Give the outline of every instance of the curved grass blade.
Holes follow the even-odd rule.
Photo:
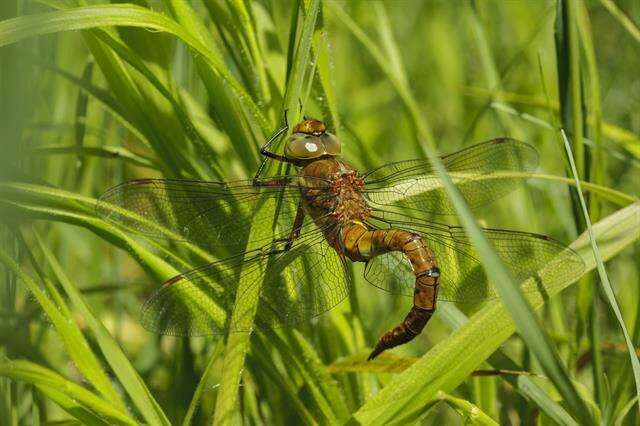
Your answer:
[[[632,367],[636,389],[636,398],[639,402],[638,409],[640,413],[640,362],[636,353],[635,347],[627,329],[606,271],[601,253],[598,247],[584,197],[582,193],[577,171],[570,145],[564,130],[561,130],[562,137],[575,181],[581,207],[594,256],[595,256],[598,275],[608,302],[616,317],[624,336],[628,351]],[[640,235],[640,230],[636,229],[636,233]]]
[[[169,422],[162,410],[118,344],[101,322],[96,318],[91,309],[84,300],[76,286],[72,284],[62,267],[49,249],[36,233],[36,240],[55,276],[67,294],[76,310],[81,314],[88,327],[92,332],[101,350],[105,360],[109,363],[114,373],[129,396],[146,421],[150,424],[156,423],[169,425]]]
[[[640,157],[640,139],[636,134],[605,120],[602,120],[602,136],[608,139],[616,145],[623,148],[628,151],[636,157]],[[466,96],[481,98],[490,101],[491,107],[497,110],[509,113],[527,121],[547,129],[552,130],[556,128],[546,121],[538,117],[526,112],[522,112],[504,103],[496,102],[491,102],[494,93],[483,88],[475,87],[465,87]],[[520,93],[504,91],[499,91],[500,97],[511,104],[522,106],[526,106],[538,109],[547,109],[554,114],[559,113],[559,106],[558,102],[550,100],[548,103],[544,98],[526,95]],[[587,117],[587,123],[595,128],[597,120],[591,111]],[[584,143],[590,145],[596,145],[589,139],[585,138]]]
[[[572,414],[584,424],[593,424],[587,408],[575,389],[552,343],[538,323],[534,313],[509,271],[501,261],[491,244],[482,233],[463,197],[448,174],[435,148],[431,131],[408,87],[406,74],[400,61],[397,47],[390,36],[385,38],[390,55],[383,55],[363,31],[344,12],[339,6],[331,8],[336,14],[360,40],[370,52],[382,70],[389,76],[405,105],[416,133],[416,140],[425,153],[437,174],[454,206],[459,219],[479,253],[489,279],[496,284],[498,292],[518,326],[519,330],[528,346],[533,350],[543,367],[565,399]],[[385,19],[386,14],[382,5],[376,2],[378,15]],[[386,60],[389,56],[396,59],[391,67]],[[385,394],[385,388],[379,395]]]
[[[64,303],[58,294],[49,296],[4,250],[0,250],[0,262],[15,274],[33,295],[56,329],[69,355],[83,375],[104,397],[108,403],[112,404],[116,410],[126,414],[126,409],[124,403],[113,387],[82,333],[76,322],[68,317],[69,311],[66,305],[58,306],[53,300]]]
[[[231,73],[220,58],[205,44],[199,39],[188,32],[181,26],[173,20],[162,14],[142,7],[127,4],[105,5],[89,6],[13,18],[0,22],[0,47],[20,41],[31,37],[65,31],[80,30],[106,26],[127,26],[145,28],[152,30],[166,32],[177,36],[202,56],[235,93],[238,99],[253,115],[265,134],[269,133],[271,127],[261,110]]]
[[[201,399],[203,394],[206,390],[206,386],[208,383],[209,377],[216,360],[222,352],[224,347],[221,340],[219,341],[211,352],[206,366],[201,375],[201,378],[195,390],[186,413],[183,420],[182,425],[187,426],[191,425]]]
[[[614,0],[600,0],[600,3],[609,11],[612,16],[620,22],[623,28],[640,44],[640,29],[634,21],[618,6],[616,4]]]
[[[35,155],[47,156],[70,155],[76,155],[80,157],[95,157],[118,160],[122,160],[136,166],[144,167],[154,169],[158,168],[154,161],[149,158],[136,154],[122,147],[113,147],[107,146],[103,147],[93,146],[61,145],[48,145],[46,146],[39,146],[32,148],[31,152]]]
[[[159,280],[164,280],[177,274],[177,271],[157,256],[114,227],[106,224],[102,221],[86,215],[54,208],[37,206],[26,204],[7,201],[0,201],[0,207],[19,213],[21,218],[49,220],[73,224],[86,228],[118,247],[129,252],[152,277]]]
[[[458,412],[465,420],[465,424],[468,423],[487,426],[494,425],[498,426],[498,423],[485,413],[476,405],[464,399],[454,397],[444,392],[440,391],[436,396],[438,400],[446,402],[449,406]]]
[[[300,362],[306,364],[301,366],[300,370],[303,374],[311,376],[306,381],[311,386],[317,386],[321,392],[326,398],[329,404],[331,413],[333,412],[338,422],[342,424],[349,418],[349,411],[343,396],[340,392],[326,368],[321,362],[317,353],[309,342],[297,330],[293,330],[293,335],[294,353],[299,354]]]
[[[17,208],[27,210],[33,213],[36,218],[56,219],[70,223],[79,224],[89,229],[118,246],[135,254],[139,252],[140,246],[128,235],[121,232],[121,228],[115,226],[111,223],[88,216],[95,214],[97,203],[96,199],[56,188],[28,183],[12,182],[0,182],[0,192],[4,197],[0,201]],[[171,239],[179,238],[168,229],[157,223],[153,223],[126,209],[120,208],[117,213],[127,217],[132,221],[138,221],[148,226],[164,238]],[[186,241],[182,244],[195,258],[205,262],[212,262],[215,258],[201,248],[190,242]],[[186,267],[195,267],[176,257],[175,253],[165,251],[166,255]],[[152,240],[147,241],[160,250],[164,249]],[[140,256],[143,263],[149,260],[154,264],[153,259],[145,259],[146,256]],[[165,275],[160,278],[165,279],[169,275]],[[175,274],[175,269],[169,269]],[[22,200],[26,204],[21,204]]]
[[[89,424],[129,425],[134,426],[138,424],[135,420],[115,408],[109,403],[101,399],[91,392],[46,368],[28,361],[17,360],[15,361],[8,361],[0,363],[0,376],[2,376],[32,384],[45,394],[58,403],[61,407],[80,420]]]
[[[507,339],[515,332],[516,327],[505,306],[501,303],[489,303],[474,315],[447,339],[438,344],[403,373],[396,375],[379,393],[360,408],[354,415],[354,419],[365,424],[383,424],[387,422],[401,423],[415,418],[417,414],[422,412],[422,406],[432,400],[438,391],[450,392],[458,386]],[[637,219],[640,214],[640,201],[618,211],[596,223],[593,227],[594,234],[599,242],[602,256],[604,260],[610,259],[623,249],[640,239]],[[531,293],[527,297],[533,308],[539,308],[550,298],[571,284],[571,282],[556,282],[544,288],[544,293]],[[595,268],[596,260],[592,257],[588,236],[584,234],[571,244],[570,248],[579,253],[585,261],[585,273]],[[547,276],[553,271],[540,271]]]
[[[236,407],[238,388],[244,367],[245,359],[249,346],[250,333],[233,333],[228,336],[223,365],[223,374],[219,393],[216,402],[215,416],[212,424],[226,424],[231,420]],[[314,0],[312,5],[304,19],[302,34],[298,44],[298,48],[294,57],[294,63],[287,87],[285,99],[285,108],[295,115],[298,110],[297,104],[302,87],[305,66],[306,66],[319,7],[319,0]],[[234,309],[231,320],[238,320],[235,316],[239,314],[254,316],[257,306],[249,307],[245,306],[238,310]],[[240,282],[238,294],[242,294],[244,287],[251,288],[251,283]],[[260,286],[253,286],[252,291],[260,291]],[[253,227],[248,240],[251,241],[254,231]],[[249,322],[253,323],[253,318],[249,318]],[[255,297],[256,304],[260,298]]]
[[[576,426],[578,425],[559,403],[550,398],[548,392],[537,384],[524,370],[499,348],[487,361],[499,372],[516,372],[525,374],[499,374],[501,378],[509,383],[525,398],[533,402],[551,419],[560,425]],[[368,352],[339,359],[328,366],[329,372],[334,373],[359,372],[378,373],[401,373],[417,362],[420,358],[414,357],[399,356],[385,352],[371,362],[366,360]],[[460,328],[470,320],[452,304],[440,304],[439,311],[440,318],[454,329]],[[475,370],[472,375],[480,375],[480,370]]]
[[[139,124],[131,120],[125,112],[117,99],[110,93],[106,90],[85,81],[68,72],[57,67],[51,64],[44,63],[39,65],[74,84],[86,93],[90,95],[107,111],[126,129],[145,145],[149,146],[151,145],[147,138],[143,133],[141,129],[138,128]]]
[[[298,123],[300,114],[299,107],[299,102],[301,99],[303,84],[310,57],[314,31],[320,6],[320,0],[312,0],[308,6],[306,15],[304,19],[299,40],[297,40],[297,45],[285,91],[283,107],[283,112],[287,110],[288,120],[292,123]],[[313,79],[313,74],[308,77]]]
[[[264,113],[252,120],[242,108],[243,104],[238,102],[239,96],[233,97],[226,82],[220,79],[217,70],[207,63],[206,59],[197,55],[193,55],[198,73],[204,85],[209,98],[209,106],[219,125],[233,142],[232,146],[236,153],[238,158],[242,160],[248,170],[255,168],[257,161],[257,142],[249,127],[253,127],[252,122],[258,122],[261,131],[257,138],[262,139],[272,131],[272,126],[268,124]],[[187,2],[176,0],[165,1],[171,13],[182,27],[191,35],[203,43],[217,62],[225,64],[224,54],[218,49],[217,43],[207,27],[193,7]],[[213,21],[225,19],[218,15],[212,15]],[[255,111],[245,106],[245,110],[255,116]],[[239,66],[242,72],[246,67]]]

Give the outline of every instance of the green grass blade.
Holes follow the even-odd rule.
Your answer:
[[[611,142],[623,148],[637,158],[640,158],[640,138],[634,133],[613,123],[603,120],[602,125],[602,132],[610,146]],[[501,92],[501,96],[504,100],[514,104],[540,109],[551,109],[552,113],[558,113],[559,107],[558,102],[552,102],[549,106],[545,99],[540,97],[534,97],[512,92]],[[521,112],[510,106],[499,102],[491,102],[490,106],[495,109],[515,115],[529,122],[548,129],[553,130],[555,126],[538,117],[529,113]],[[466,90],[469,96],[484,98],[491,98],[492,94],[484,88],[468,87]],[[591,114],[587,116],[587,124],[594,126],[595,118]],[[592,143],[590,140],[585,138],[585,144]],[[609,154],[608,149],[604,154]]]
[[[485,413],[476,405],[468,401],[461,398],[454,397],[444,392],[439,391],[436,396],[437,399],[446,403],[452,408],[456,410],[465,420],[465,424],[467,423],[487,426],[494,425],[498,425],[498,423]]]
[[[77,409],[84,407],[90,411],[81,410],[77,418],[90,424],[106,424],[99,417],[103,417],[107,424],[118,425],[137,425],[137,422],[81,386],[67,380],[49,369],[27,361],[7,361],[0,363],[0,376],[8,377],[14,380],[20,380],[35,386],[46,395],[52,398],[73,415]]]
[[[127,234],[113,224],[95,218],[96,199],[71,192],[51,187],[27,183],[11,182],[0,182],[0,194],[6,196],[0,202],[30,211],[40,218],[46,217],[48,219],[57,218],[69,223],[80,224],[120,247],[133,253],[141,260],[144,268],[144,262],[150,261],[150,265],[157,265],[158,269],[154,273],[166,274],[160,278],[167,278],[172,272],[175,276],[175,270],[171,268],[166,269],[166,265],[162,263],[157,264],[157,259],[153,257],[149,251],[143,249]],[[121,214],[134,220],[141,221],[146,226],[151,226],[160,234],[169,239],[175,239],[179,237],[159,224],[155,224],[135,215],[131,211],[113,206]],[[204,262],[210,262],[214,260],[213,256],[191,242],[184,242],[184,247],[197,259]],[[170,252],[165,252],[165,255],[181,264],[189,265],[185,261]],[[149,243],[162,250],[161,246],[149,239]],[[23,201],[28,204],[15,203]]]
[[[258,117],[254,109],[255,103],[251,100],[244,102],[238,102],[249,96],[249,93],[241,94],[235,89],[236,95],[234,99],[225,80],[220,78],[218,69],[210,64],[213,59],[216,63],[224,64],[224,58],[208,29],[200,19],[197,13],[188,2],[172,0],[167,2],[172,13],[181,25],[192,36],[200,40],[209,51],[212,59],[208,60],[194,53],[193,57],[200,78],[204,84],[208,97],[209,107],[216,118],[216,123],[228,136],[233,142],[232,146],[238,158],[243,162],[248,174],[254,171],[258,162],[256,137],[250,130],[255,122],[260,131],[257,136],[261,144],[263,137],[272,133],[272,127],[261,111]],[[218,20],[223,18],[219,16],[213,16]],[[248,102],[253,105],[249,107],[245,106]],[[225,72],[231,73],[230,69],[225,69]],[[249,114],[245,114],[248,109]]]
[[[157,169],[158,167],[154,160],[132,152],[122,147],[100,147],[88,146],[66,145],[43,145],[32,148],[31,152],[35,155],[47,156],[74,155],[85,157],[94,157],[124,161],[136,166],[144,167],[153,169]]]
[[[532,378],[525,375],[502,375],[501,378],[508,382],[526,399],[531,401],[537,405],[541,411],[557,424],[571,426],[577,426],[578,424],[567,412],[561,404],[550,397],[548,390],[543,388],[536,383]],[[518,371],[522,368],[517,364],[502,350],[497,350],[487,361],[495,368],[505,370]]]
[[[627,403],[619,412],[614,424],[616,426],[622,426],[626,423],[624,423],[626,417],[632,409],[635,404],[636,404],[638,400],[637,397],[635,397]]]
[[[602,141],[602,110],[600,92],[600,81],[592,37],[591,23],[584,2],[580,0],[577,5],[577,16],[580,39],[585,55],[587,65],[588,85],[588,93],[585,97],[587,101],[587,117],[594,117],[587,124],[588,133],[595,145],[590,162],[587,179],[595,183],[603,183],[606,172],[606,166]],[[592,372],[595,397],[600,406],[604,406],[605,382],[605,376],[601,350],[600,321],[598,315],[598,301],[596,297],[592,297],[590,307],[587,331],[590,336],[590,349],[592,356]],[[592,220],[597,220],[601,215],[601,205],[600,200],[594,197],[589,197],[589,209]],[[590,287],[594,288],[598,285],[593,282]]]
[[[584,181],[579,182],[583,189],[589,192],[593,195],[597,195],[602,200],[608,201],[620,207],[622,207],[635,202],[638,201],[638,197],[598,184]],[[576,184],[574,179],[558,176],[538,173],[530,174],[530,179],[537,179],[552,182],[560,183],[575,186]]]
[[[341,124],[335,90],[335,86],[333,64],[328,38],[324,24],[324,19],[319,19],[313,39],[313,49],[314,59],[317,65],[316,71],[319,83],[322,89],[322,98],[319,102],[327,107],[330,120],[326,120],[335,133],[340,137],[341,130]],[[321,13],[326,6],[323,3]]]
[[[69,355],[80,371],[114,408],[125,414],[126,410],[124,403],[113,387],[108,377],[105,373],[75,321],[67,315],[69,311],[66,306],[60,307],[55,304],[47,293],[40,288],[37,284],[4,250],[0,250],[0,261],[20,279],[33,295],[49,318],[57,331]],[[65,303],[57,297],[52,298],[58,299],[58,303]]]
[[[0,204],[19,214],[24,215],[23,218],[27,218],[39,220],[49,220],[72,224],[86,228],[123,250],[129,251],[135,260],[152,276],[160,281],[163,281],[168,278],[177,274],[177,271],[161,259],[142,246],[127,235],[112,226],[106,225],[101,221],[86,215],[74,213],[64,210],[31,205],[27,204],[4,201],[0,201]]]
[[[223,63],[221,59],[208,47],[182,27],[165,15],[138,6],[126,4],[118,5],[104,5],[90,6],[26,16],[10,19],[0,22],[0,47],[21,41],[27,38],[64,31],[81,30],[109,26],[124,26],[137,27],[166,32],[175,35],[200,54],[207,62],[229,85],[236,95],[238,99],[251,113],[256,119],[265,134],[271,131],[271,127],[260,109]]]
[[[250,4],[245,0],[228,0],[228,3],[236,13],[234,15],[238,17],[242,30],[242,34],[245,38],[253,63],[253,73],[257,74],[258,85],[262,99],[258,102],[267,105],[271,98],[266,70],[264,66],[264,59],[259,45],[255,27],[251,18],[249,8]]]
[[[299,102],[301,99],[304,105],[305,100],[301,98],[302,94],[303,84],[311,55],[311,47],[313,40],[313,36],[320,5],[320,0],[312,0],[303,21],[300,31],[300,37],[297,41],[297,46],[292,59],[293,62],[290,68],[291,69],[286,86],[283,108],[283,112],[287,111],[288,119],[290,123],[297,123],[300,117]]]
[[[564,128],[570,129],[574,137],[573,142],[580,179],[584,179],[585,161],[584,145],[582,141],[583,135],[582,98],[580,55],[577,15],[577,0],[559,0],[558,5],[558,14],[556,24],[556,37],[558,68],[558,84],[559,88],[561,120]],[[574,206],[575,210],[576,215],[578,206]]]
[[[216,402],[215,416],[212,424],[226,424],[231,421],[236,405],[238,388],[249,345],[250,333],[232,333],[228,335],[223,365],[223,375],[220,388]],[[287,86],[285,98],[285,109],[288,109],[289,119],[295,122],[299,113],[297,105],[302,88],[305,70],[310,51],[313,32],[319,7],[319,0],[315,0],[304,20],[303,27],[294,59],[294,63]],[[258,297],[256,295],[255,302],[256,306],[250,307],[244,306],[240,309],[234,309],[232,316],[232,322],[235,315],[254,315],[257,308]],[[251,287],[251,283],[239,283],[238,295],[243,295],[245,285]],[[252,287],[251,292],[260,290]]]
[[[90,95],[95,100],[99,102],[103,108],[114,116],[121,124],[141,141],[145,146],[151,146],[147,138],[139,128],[137,123],[133,122],[123,109],[119,101],[115,99],[109,91],[88,83],[68,72],[50,64],[41,64],[42,67],[53,72],[72,83],[76,85],[82,90]]]
[[[67,294],[75,308],[80,314],[93,334],[105,360],[109,363],[114,373],[129,396],[146,421],[150,424],[161,424],[168,425],[169,421],[134,368],[121,348],[101,322],[97,318],[84,300],[77,287],[69,280],[62,267],[53,254],[40,237],[36,233],[36,239],[44,255],[56,278]]]
[[[640,29],[636,23],[621,9],[616,4],[614,0],[600,0],[601,3],[610,13],[635,40],[640,44]]]
[[[226,425],[232,423],[237,412],[238,394],[247,353],[250,345],[251,332],[229,332],[227,336],[222,365],[222,372],[220,386],[216,400],[215,411],[212,421],[212,425]],[[233,309],[229,323],[253,324],[257,311],[261,287],[245,277],[239,282]],[[254,240],[254,236],[264,231],[251,226],[248,242]],[[256,248],[249,245],[248,250]],[[263,205],[261,209],[267,209]]]
[[[195,390],[186,413],[183,420],[182,425],[187,426],[191,425],[199,404],[210,378],[210,375],[214,366],[215,362],[222,352],[224,346],[218,342],[209,355],[207,364],[202,373],[201,372],[201,377]]]
[[[534,351],[539,361],[567,402],[573,415],[585,424],[592,424],[593,422],[584,403],[575,389],[552,343],[538,323],[534,312],[509,272],[500,260],[492,246],[482,233],[462,196],[448,175],[435,148],[430,129],[409,89],[403,68],[398,59],[397,49],[390,36],[383,32],[386,49],[391,54],[383,56],[365,34],[346,15],[339,7],[334,7],[334,11],[371,52],[378,65],[394,80],[400,96],[405,103],[413,125],[416,130],[416,138],[426,154],[456,208],[457,215],[479,253],[484,267],[490,280],[495,283],[497,289],[529,347]],[[378,15],[384,18],[386,15],[382,6],[376,3]],[[387,65],[388,57],[392,58],[391,65]],[[387,20],[381,19],[383,23]],[[382,29],[387,27],[382,25]]]
[[[633,370],[636,389],[636,399],[640,401],[640,363],[634,346],[624,321],[605,268],[603,258],[600,252],[589,216],[586,204],[581,189],[577,174],[576,166],[573,157],[570,144],[563,129],[561,132],[568,158],[570,162],[572,172],[576,182],[576,186],[590,241],[592,250],[595,257],[597,270],[603,290],[606,296],[608,302],[615,315],[624,336]],[[636,228],[633,232],[640,235],[640,229]],[[640,413],[640,402],[638,408]]]
[[[450,392],[458,386],[483,362],[489,358],[516,329],[514,322],[503,303],[489,303],[470,318],[469,322],[452,333],[450,337],[439,343],[407,370],[393,377],[385,387],[354,414],[355,419],[366,424],[381,424],[392,421],[399,423],[413,419],[417,413],[421,413],[423,405],[434,399],[438,391]],[[600,243],[601,253],[604,259],[610,259],[623,249],[640,239],[637,231],[637,218],[640,213],[640,202],[636,202],[601,220],[593,226],[594,234]],[[544,294],[538,293],[528,294],[527,298],[533,308],[539,308],[550,298],[568,286],[579,277],[575,277],[568,281],[551,283],[544,288]],[[595,260],[590,254],[590,244],[588,235],[584,234],[569,246],[580,254],[585,262],[585,273],[595,268]],[[554,272],[548,269],[539,272],[542,279]]]
[[[310,386],[317,386],[325,397],[329,405],[329,409],[327,411],[334,415],[339,423],[343,423],[349,418],[349,412],[344,399],[331,376],[329,374],[326,368],[321,362],[317,353],[312,346],[304,337],[302,334],[294,330],[293,333],[294,352],[301,360],[303,364],[301,370],[310,376],[306,381]]]
[[[359,372],[364,373],[402,373],[420,359],[416,357],[397,356],[391,353],[384,353],[371,362],[366,361],[368,351],[361,354],[340,358],[328,366],[329,372],[334,373]],[[578,426],[576,422],[559,403],[550,398],[548,391],[539,386],[533,379],[525,374],[500,374],[501,378],[511,384],[523,397],[537,405],[547,416],[558,424],[563,425]],[[439,316],[454,329],[458,329],[468,322],[468,318],[453,305],[442,304],[439,309]],[[499,348],[487,361],[498,371],[511,372],[519,372],[523,369]]]

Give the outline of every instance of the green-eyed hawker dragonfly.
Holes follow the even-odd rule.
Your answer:
[[[498,297],[494,286],[488,282],[477,252],[462,228],[423,219],[424,215],[450,215],[456,213],[428,160],[420,159],[389,163],[362,174],[340,158],[341,144],[320,120],[305,120],[296,125],[287,140],[283,155],[270,152],[270,146],[287,128],[283,128],[260,149],[265,158],[293,165],[298,173],[268,178],[262,177],[264,161],[253,180],[228,182],[164,179],[138,179],[111,188],[98,200],[97,211],[101,217],[152,237],[188,241],[204,249],[220,247],[228,250],[228,256],[167,280],[144,304],[141,321],[147,329],[164,334],[190,336],[294,325],[328,311],[348,296],[350,275],[344,269],[347,261],[365,262],[365,280],[382,289],[412,297],[410,311],[401,323],[380,337],[368,359],[372,359],[385,350],[410,341],[421,332],[436,309],[437,300],[476,303]],[[441,157],[447,171],[471,208],[486,204],[516,188],[516,181],[537,168],[537,152],[531,145],[512,139],[498,138]],[[580,257],[566,246],[544,235],[498,229],[482,229],[485,235],[526,292],[539,287],[539,270],[548,268],[547,280],[567,280],[579,276],[584,266]]]

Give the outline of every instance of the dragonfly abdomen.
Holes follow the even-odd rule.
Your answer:
[[[343,227],[342,232],[342,241],[346,256],[355,261],[365,261],[392,251],[401,251],[410,263],[415,276],[413,307],[402,323],[383,335],[379,340],[368,359],[372,359],[385,350],[410,341],[421,332],[432,315],[436,305],[439,277],[440,273],[433,253],[424,243],[420,235],[406,231],[393,229],[382,230],[378,229],[374,230],[368,229],[362,223],[355,221]]]

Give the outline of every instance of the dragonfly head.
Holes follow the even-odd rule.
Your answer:
[[[307,160],[318,158],[324,156],[336,156],[341,154],[341,145],[337,138],[332,134],[326,131],[326,126],[324,122],[313,119],[309,119],[301,122],[295,126],[292,134],[286,144],[285,149],[285,156],[290,159]]]

